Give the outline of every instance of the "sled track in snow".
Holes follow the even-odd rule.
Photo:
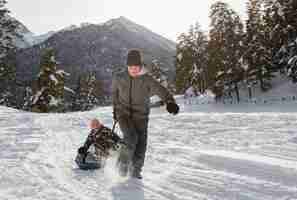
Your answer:
[[[111,108],[102,108],[92,112],[50,115],[40,115],[20,112],[0,107],[0,159],[1,163],[0,168],[0,199],[7,200],[15,199],[20,200],[38,199],[49,200],[54,199],[64,200],[68,199],[83,200],[218,200],[297,200],[297,164],[297,126],[297,114],[273,113],[228,114],[210,113],[182,113],[175,117],[162,113],[163,109],[155,109],[152,114],[149,126],[149,143],[143,181],[119,179],[112,168],[112,160],[104,170],[92,171],[82,171],[77,169],[73,161],[77,149],[84,140],[88,132],[86,125],[88,120],[94,117],[99,117],[106,125],[111,126]]]

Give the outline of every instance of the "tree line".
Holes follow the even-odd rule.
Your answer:
[[[176,69],[176,88],[178,93],[182,94],[190,87],[194,87],[197,93],[204,93],[208,88],[215,94],[217,99],[234,96],[239,103],[240,99],[240,88],[247,88],[250,99],[254,96],[252,92],[255,87],[259,88],[264,92],[271,89],[271,81],[276,77],[278,73],[286,75],[295,83],[297,83],[297,0],[248,0],[246,5],[247,15],[247,19],[244,23],[237,13],[226,3],[219,1],[211,5],[210,16],[211,21],[209,33],[203,31],[198,23],[191,26],[188,32],[181,34],[178,38],[176,57],[175,61]]]

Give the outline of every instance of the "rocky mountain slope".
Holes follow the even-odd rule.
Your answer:
[[[42,49],[47,48],[53,48],[56,53],[56,57],[60,64],[60,68],[71,74],[67,83],[69,87],[74,87],[80,75],[86,72],[94,71],[99,79],[104,80],[106,92],[110,86],[112,70],[117,70],[124,67],[128,49],[133,48],[137,48],[143,51],[145,63],[149,66],[156,58],[160,63],[161,67],[167,72],[168,76],[173,77],[175,72],[174,65],[175,43],[153,32],[142,26],[136,24],[124,17],[110,20],[102,24],[83,24],[80,26],[71,26],[55,33],[51,32],[40,40],[50,37],[40,43],[36,40],[30,41],[32,35],[29,30],[23,29],[23,33],[27,45],[33,45],[33,46],[21,49],[16,54],[17,77],[20,82],[29,82],[34,79],[39,71],[39,65]]]

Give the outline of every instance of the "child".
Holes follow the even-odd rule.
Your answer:
[[[109,128],[104,126],[99,120],[95,119],[91,120],[90,125],[91,131],[86,140],[83,146],[78,149],[78,155],[76,159],[76,163],[78,164],[80,168],[90,169],[91,168],[100,168],[102,164],[101,162],[105,160],[110,154],[110,150],[116,150],[119,148],[119,144],[123,142],[122,141],[120,137],[116,134]],[[89,148],[93,145],[95,149],[95,153],[88,152]],[[88,161],[91,160],[91,162]],[[89,163],[90,165],[87,164]]]

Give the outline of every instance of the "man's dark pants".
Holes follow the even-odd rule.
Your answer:
[[[140,174],[142,170],[143,164],[144,166],[145,155],[147,147],[147,137],[148,119],[134,119],[130,117],[120,117],[119,122],[120,128],[123,134],[124,141],[127,145],[126,147],[122,148],[120,154],[118,162],[119,167],[121,175],[126,175],[129,170],[131,174]]]

